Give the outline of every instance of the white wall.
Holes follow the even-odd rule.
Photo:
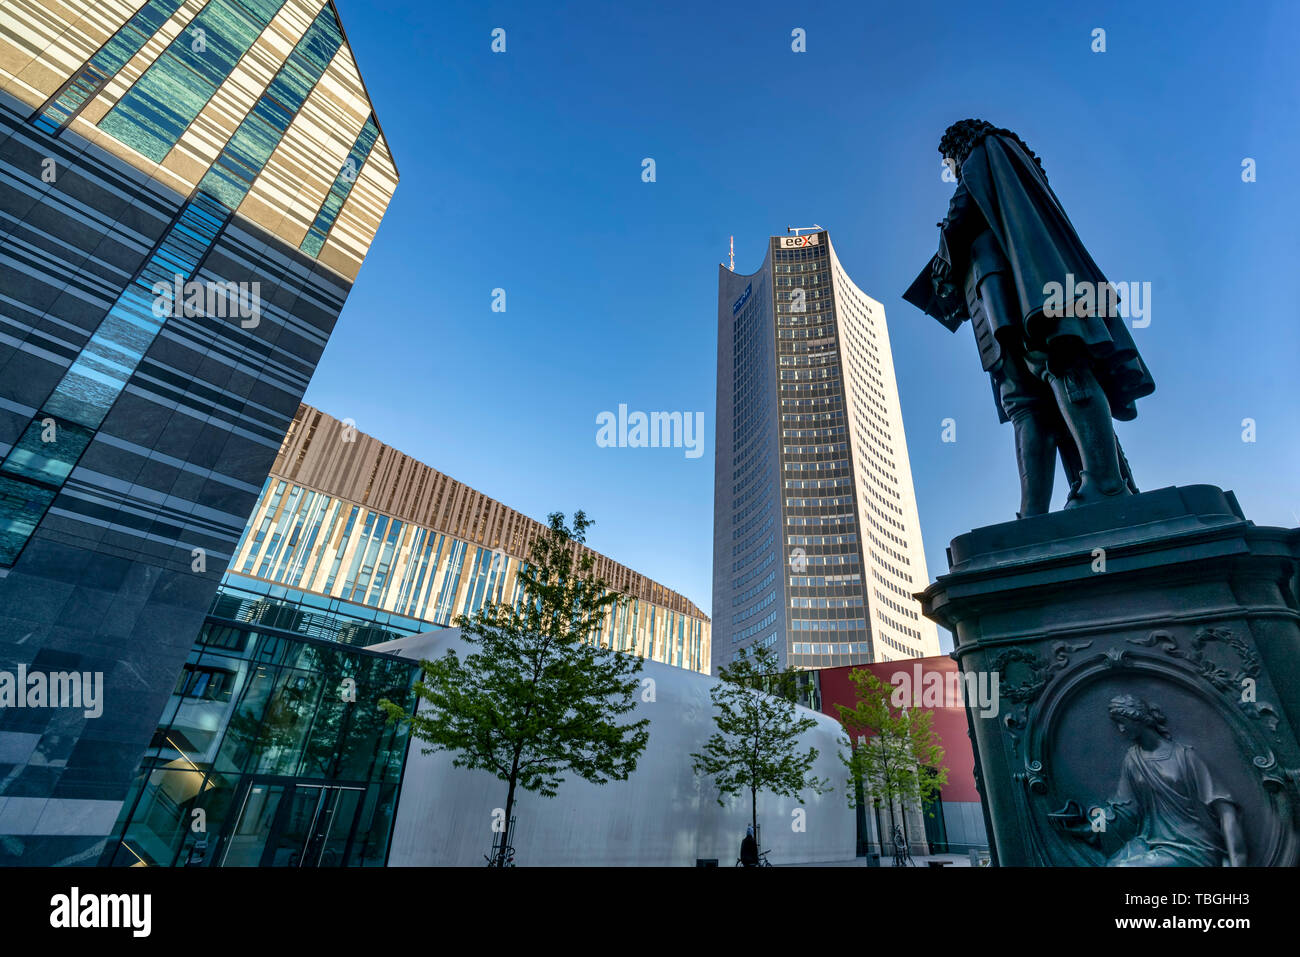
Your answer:
[[[518,865],[693,866],[697,858],[718,858],[720,866],[733,866],[750,816],[748,794],[719,807],[712,783],[692,772],[690,753],[701,749],[714,728],[709,690],[718,679],[654,662],[646,662],[641,678],[654,678],[655,702],[639,702],[627,720],[651,719],[650,739],[630,779],[598,786],[579,779],[566,780],[555,799],[517,790],[515,848]],[[482,866],[493,841],[491,810],[505,806],[506,784],[487,772],[453,768],[448,753],[421,754],[421,742],[413,740],[405,770],[389,860],[390,866],[443,865]],[[852,859],[855,849],[854,815],[845,797],[845,771],[838,757],[841,726],[826,716],[800,708],[817,720],[817,727],[804,735],[800,748],[817,747],[816,776],[830,779],[831,789],[822,795],[804,793],[806,831],[794,832],[792,810],[801,807],[794,799],[759,793],[759,820],[764,848],[774,864]],[[454,628],[380,644],[374,649],[415,658],[438,658],[450,647],[463,657],[467,647]]]

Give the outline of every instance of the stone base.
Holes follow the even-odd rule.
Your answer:
[[[951,541],[948,571],[920,595],[925,614],[955,633],[955,657],[968,679],[998,680],[997,713],[969,710],[978,779],[1000,865],[1225,864],[1233,816],[1239,821],[1248,865],[1294,865],[1300,857],[1300,587],[1300,529],[1260,528],[1245,519],[1232,493],[1201,485],[1162,489],[1105,503],[977,529]]]

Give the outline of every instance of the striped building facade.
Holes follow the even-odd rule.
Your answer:
[[[94,864],[258,495],[396,186],[397,173],[333,4],[312,0],[13,1],[0,13],[0,863]],[[87,698],[100,688],[94,707],[70,706],[73,690]]]
[[[224,621],[287,625],[299,633],[364,645],[452,624],[459,614],[473,615],[486,601],[509,602],[519,598],[518,569],[544,525],[318,410],[304,404],[296,415],[224,578],[213,615]],[[631,600],[608,615],[595,640],[613,648],[667,664],[707,673],[710,661],[710,621],[689,599],[588,548],[596,574]],[[292,609],[291,622],[265,615],[283,616],[285,607]]]

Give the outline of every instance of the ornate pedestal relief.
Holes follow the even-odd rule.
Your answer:
[[[999,672],[1003,703],[1003,742],[1013,766],[1018,816],[1029,823],[1029,840],[1037,864],[1064,866],[1288,866],[1297,863],[1298,769],[1285,763],[1293,748],[1280,731],[1273,693],[1252,644],[1227,627],[1155,630],[1138,637],[1055,642],[994,652],[988,665]]]

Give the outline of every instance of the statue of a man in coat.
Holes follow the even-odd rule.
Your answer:
[[[990,375],[1001,421],[1013,423],[1021,483],[1021,519],[1049,511],[1057,453],[1072,484],[1066,508],[1100,502],[1137,491],[1114,433],[1112,419],[1131,420],[1136,416],[1135,400],[1154,392],[1154,383],[1118,310],[1116,293],[1084,247],[1051,188],[1038,158],[1015,133],[971,118],[948,127],[938,149],[958,183],[940,232],[939,251],[904,296],[953,331],[970,318],[984,368]],[[1066,301],[1062,289],[1084,293]]]

